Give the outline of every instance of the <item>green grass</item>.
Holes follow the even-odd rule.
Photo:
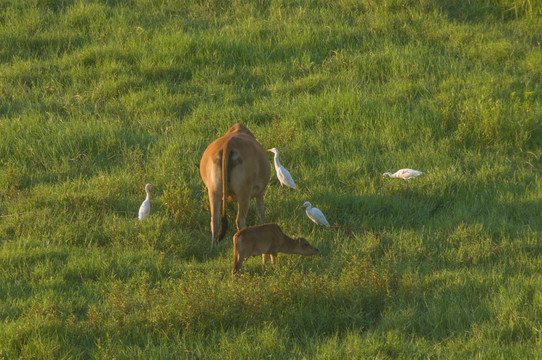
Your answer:
[[[322,1],[152,0],[118,1],[38,0],[0,1],[0,359],[173,359],[294,358],[298,359],[533,358],[542,357],[542,244],[542,6],[539,1],[505,0],[461,1],[450,0]],[[246,125],[266,148],[277,147],[299,190],[281,188],[274,174],[265,196],[267,221],[278,223],[287,234],[307,237],[322,253],[313,257],[279,255],[279,266],[262,269],[258,259],[248,260],[242,278],[232,279],[232,243],[227,240],[210,252],[210,216],[206,190],[195,166],[207,145],[237,121]],[[299,208],[307,199],[341,230],[317,229]],[[150,217],[141,223],[136,218],[147,182],[156,184]],[[424,175],[408,184],[380,176],[403,167],[423,170]],[[256,212],[252,206],[247,222],[257,224]],[[232,224],[236,206],[229,205],[229,217]]]

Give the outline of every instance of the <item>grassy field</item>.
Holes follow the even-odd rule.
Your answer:
[[[407,0],[255,1],[225,0],[0,0],[0,359],[281,359],[542,358],[542,4],[536,0]],[[210,250],[210,215],[206,191],[196,167],[206,146],[237,121],[246,125],[265,148],[277,147],[299,190],[280,187],[274,173],[266,194],[266,220],[279,224],[287,234],[306,237],[322,254],[312,257],[280,255],[278,266],[262,268],[258,259],[248,260],[243,278],[232,279],[232,229],[214,252]],[[305,200],[320,208],[338,229],[317,228],[299,208]],[[141,223],[136,217],[147,181],[155,184],[151,216]],[[405,167],[425,171],[423,176],[410,182],[382,178],[381,173]],[[252,204],[247,223],[257,224],[256,212]],[[229,205],[229,220],[232,225],[236,206]]]

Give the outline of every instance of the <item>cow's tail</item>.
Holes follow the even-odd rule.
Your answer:
[[[219,231],[218,241],[221,241],[224,237],[228,228],[228,223],[226,215],[226,202],[227,192],[228,170],[228,162],[230,155],[231,151],[228,140],[226,141],[223,148],[222,155],[222,216]]]
[[[239,232],[238,232],[234,235],[233,240],[234,254],[233,269],[232,273],[235,274],[238,270],[238,262],[239,258],[238,247],[238,242]]]

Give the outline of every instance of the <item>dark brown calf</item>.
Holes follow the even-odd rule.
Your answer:
[[[241,271],[243,261],[247,258],[253,256],[262,255],[262,264],[265,265],[265,256],[270,255],[273,264],[276,264],[278,252],[289,254],[314,255],[318,252],[318,249],[309,244],[304,238],[291,238],[284,234],[278,225],[274,224],[265,224],[260,226],[247,227],[237,232],[233,237],[234,251],[234,256],[233,273]]]

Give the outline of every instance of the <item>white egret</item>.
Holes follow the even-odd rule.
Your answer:
[[[156,185],[148,184],[146,184],[145,189],[146,194],[146,198],[141,205],[139,210],[139,214],[138,216],[139,220],[143,220],[150,212],[151,207],[150,203],[151,195],[150,189]]]
[[[291,175],[288,170],[283,167],[280,163],[278,158],[279,156],[279,151],[275,148],[274,148],[266,150],[274,153],[274,163],[277,176],[278,179],[281,184],[281,186],[285,185],[291,188],[296,189],[296,185]]]
[[[311,203],[307,201],[303,202],[303,207],[306,208],[306,213],[309,218],[315,223],[319,225],[323,225],[327,227],[329,227],[330,226],[324,215],[321,210],[317,209],[319,208],[312,207]]]
[[[408,181],[409,180],[413,178],[417,177],[423,174],[421,171],[410,169],[401,169],[394,173],[387,172],[383,174],[383,178],[387,176],[391,178],[400,178]]]

